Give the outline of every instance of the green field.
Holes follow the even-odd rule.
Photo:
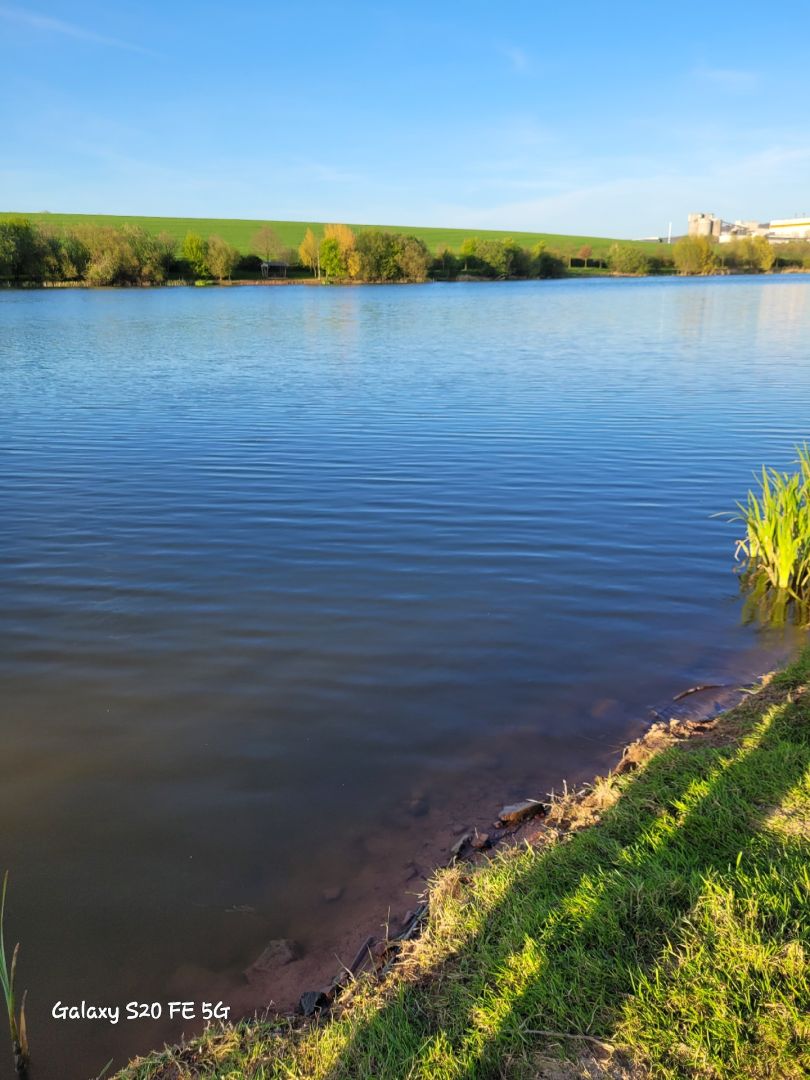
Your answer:
[[[217,235],[235,246],[244,254],[251,254],[251,238],[262,225],[269,224],[278,234],[284,244],[297,248],[309,226],[320,237],[325,223],[319,222],[202,218],[154,217],[131,215],[99,215],[43,212],[18,215],[42,223],[48,223],[58,228],[68,228],[91,224],[113,226],[134,224],[156,233],[165,232],[180,240],[189,232],[195,232],[205,237]],[[465,238],[472,236],[494,239],[510,237],[526,247],[531,247],[539,241],[563,255],[576,255],[584,245],[591,246],[594,259],[606,255],[610,245],[616,241],[612,238],[515,231],[424,227],[405,225],[360,225],[348,223],[353,229],[380,228],[417,236],[434,252],[444,248],[457,249]],[[648,241],[619,241],[645,250],[650,254],[661,252],[663,245]],[[2,212],[0,216],[17,216],[14,211]]]

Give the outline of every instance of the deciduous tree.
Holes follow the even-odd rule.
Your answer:
[[[396,239],[396,258],[400,277],[408,281],[419,282],[426,280],[431,260],[430,254],[424,242],[420,239],[411,235],[398,235]]]
[[[139,264],[130,238],[121,230],[103,226],[89,228],[83,235],[89,251],[89,260],[85,275],[87,282],[96,285],[111,285],[134,284],[140,280]]]
[[[299,258],[302,265],[311,270],[314,276],[320,277],[320,245],[312,229],[308,227],[303,240],[300,245],[298,251]]]
[[[707,237],[686,236],[679,239],[673,246],[673,257],[675,267],[679,274],[690,275],[703,275],[715,272],[720,266],[720,258],[715,247]]]
[[[543,279],[550,278],[558,278],[563,276],[565,272],[565,262],[562,256],[557,253],[547,250],[546,244],[540,240],[531,250],[531,272],[538,277]]]
[[[185,235],[182,246],[182,257],[187,262],[198,277],[205,277],[209,275],[208,256],[208,246],[207,241],[196,233],[190,232]]]
[[[321,269],[327,277],[342,278],[357,276],[360,272],[360,260],[355,254],[356,244],[355,234],[348,225],[336,224],[328,224],[324,230],[324,236],[320,246],[320,261]]]
[[[649,260],[644,251],[631,245],[614,243],[608,251],[608,262],[610,269],[616,273],[639,275],[644,275],[648,273],[650,268]]]
[[[239,251],[232,245],[217,235],[208,238],[208,248],[207,261],[211,274],[221,281],[226,278],[230,279],[233,271],[239,262],[241,257]]]
[[[345,261],[342,256],[338,240],[334,237],[328,237],[321,240],[319,257],[321,270],[327,278],[331,277],[339,279],[345,277],[348,271]]]
[[[284,246],[279,235],[271,225],[265,224],[258,229],[254,234],[251,241],[252,250],[259,254],[263,260],[269,262],[278,260]]]
[[[126,225],[121,231],[129,246],[137,266],[138,279],[144,283],[161,284],[167,279],[170,268],[174,260],[176,244],[173,238],[165,232],[155,235],[138,226]]]
[[[43,242],[36,225],[26,218],[9,218],[0,222],[0,275],[16,280],[42,280],[45,276],[45,252]]]
[[[773,245],[763,236],[753,237],[754,248],[758,269],[769,273],[773,268],[774,264],[776,260],[776,256]]]
[[[432,269],[434,273],[439,275],[446,280],[450,280],[456,277],[459,271],[460,264],[459,259],[453,251],[449,247],[444,247],[437,252],[432,264]]]
[[[339,248],[344,258],[346,258],[351,250],[353,250],[356,244],[356,238],[352,229],[348,226],[344,224],[327,224],[324,230],[324,238],[337,240]]]

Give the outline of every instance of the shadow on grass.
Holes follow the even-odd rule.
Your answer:
[[[404,1080],[416,1077],[468,1080],[520,1075],[517,1062],[544,1044],[532,1031],[552,1031],[610,1039],[620,1021],[622,1006],[644,973],[653,969],[681,920],[691,911],[707,878],[744,863],[768,868],[779,855],[778,844],[758,830],[757,806],[776,806],[799,781],[810,763],[807,716],[802,706],[789,702],[774,706],[766,722],[755,697],[750,704],[752,734],[741,744],[718,747],[699,743],[663,752],[628,782],[618,803],[604,814],[601,824],[539,855],[514,856],[507,887],[476,930],[426,981],[403,984],[388,997],[380,1009],[353,1031],[337,1062],[324,1074],[331,1080]]]

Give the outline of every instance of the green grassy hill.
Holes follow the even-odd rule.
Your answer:
[[[128,223],[140,226],[155,233],[166,232],[180,240],[190,231],[205,236],[218,235],[235,246],[244,254],[251,253],[251,238],[264,223],[272,226],[286,245],[297,248],[309,226],[318,236],[323,232],[324,222],[202,218],[150,217],[131,215],[98,215],[42,212],[19,215],[41,223],[47,222],[60,229],[91,224],[118,226]],[[604,256],[614,240],[610,238],[499,230],[442,228],[394,225],[373,226],[351,224],[352,229],[382,228],[414,235],[423,239],[430,250],[434,252],[443,248],[457,249],[466,237],[513,238],[524,246],[530,247],[543,240],[548,247],[564,255],[576,255],[584,245],[591,246],[593,257]],[[646,250],[651,254],[661,251],[662,245],[647,241],[620,241]],[[3,212],[0,216],[9,216],[15,212]]]

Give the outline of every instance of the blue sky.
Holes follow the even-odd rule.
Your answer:
[[[810,96],[803,57],[810,27],[810,5],[734,3],[521,3],[290,3],[122,2],[10,3],[0,0],[1,103],[0,210],[41,210],[291,219],[523,229],[632,237],[683,230],[690,209],[763,220],[810,211]]]

